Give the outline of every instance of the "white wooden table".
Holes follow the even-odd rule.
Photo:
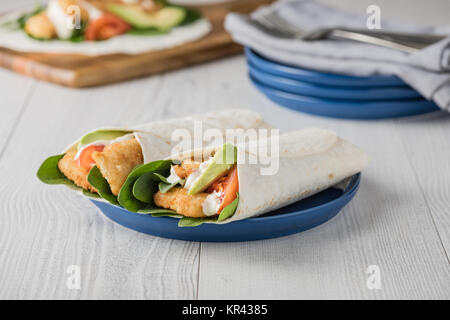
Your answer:
[[[59,87],[0,70],[0,298],[17,299],[98,299],[130,298],[145,299],[251,299],[344,298],[367,299],[397,298],[406,299],[431,298],[450,299],[450,116],[442,113],[407,119],[379,121],[354,121],[327,119],[288,111],[269,102],[254,89],[247,79],[244,57],[232,58],[158,76],[100,88],[76,90]],[[303,233],[272,240],[243,243],[219,244],[174,241],[141,234],[114,224],[97,211],[91,203],[63,188],[43,185],[34,177],[42,159],[60,151],[84,132],[94,127],[138,123],[212,110],[237,107],[249,108],[260,112],[269,122],[285,131],[314,126],[329,128],[362,147],[371,155],[372,163],[364,173],[360,190],[354,200],[335,218],[323,225]],[[401,16],[434,23],[445,22],[450,3],[442,1],[425,4],[421,1],[398,1],[409,7],[407,16],[401,6],[389,7],[390,1],[377,1],[387,15],[395,16],[394,9]],[[66,271],[70,265],[80,266],[81,286],[79,290],[69,289],[66,284],[69,275]],[[377,265],[380,271],[381,290],[367,288],[367,267]],[[339,4],[362,12],[371,1],[341,0]],[[1,10],[32,1],[1,0]]]

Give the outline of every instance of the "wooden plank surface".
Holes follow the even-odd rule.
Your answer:
[[[6,148],[5,155],[0,161],[0,175],[4,181],[15,182],[0,187],[1,214],[0,235],[0,298],[46,299],[55,298],[162,298],[195,298],[196,294],[199,244],[166,240],[129,231],[107,220],[86,200],[62,188],[48,188],[40,183],[35,176],[41,161],[50,154],[57,153],[84,131],[97,126],[131,123],[154,120],[175,115],[168,110],[177,106],[179,102],[171,93],[176,89],[183,93],[183,83],[177,85],[176,76],[172,85],[161,86],[166,81],[164,76],[112,87],[99,91],[95,89],[78,92],[70,89],[56,88],[52,85],[40,83]],[[80,265],[82,278],[81,290],[70,290],[66,287],[67,269],[71,265]],[[158,108],[155,104],[167,105],[164,109]],[[135,112],[129,113],[131,107]]]
[[[351,121],[321,118],[291,112],[269,102],[251,86],[247,78],[244,58],[240,56],[160,75],[105,87],[76,90],[52,85],[0,70],[0,177],[3,182],[0,186],[0,299],[112,299],[116,298],[157,299],[215,299],[219,298],[246,299],[348,298],[365,299],[401,298],[406,299],[429,298],[450,299],[449,180],[450,174],[449,115],[439,114],[409,119],[381,121]],[[270,123],[287,131],[309,126],[319,126],[331,129],[364,148],[372,158],[371,166],[364,172],[361,187],[354,200],[336,217],[322,226],[300,234],[272,240],[243,243],[216,244],[175,241],[144,235],[128,230],[109,221],[86,200],[61,187],[44,186],[34,176],[43,158],[58,152],[84,132],[94,127],[136,123],[213,110],[238,107],[252,109],[261,113]],[[81,290],[71,290],[65,285],[69,276],[66,272],[69,265],[79,265],[81,272]],[[366,285],[369,265],[379,265],[382,290],[369,290]],[[0,9],[13,5],[10,0],[0,2]]]
[[[442,168],[442,185],[447,180],[447,186],[436,195],[425,197],[414,169],[409,164],[409,154],[404,152],[403,138],[398,132],[399,128],[408,128],[409,122],[389,121],[352,121],[328,119],[301,114],[283,109],[268,101],[246,81],[239,84],[239,93],[255,92],[248,104],[258,106],[259,111],[276,126],[288,131],[310,126],[326,127],[332,129],[365,149],[371,157],[371,166],[364,172],[360,191],[353,201],[332,221],[304,233],[279,239],[230,245],[205,243],[201,245],[199,299],[244,299],[250,296],[255,299],[314,298],[340,299],[385,298],[413,299],[424,298],[450,298],[450,273],[449,262],[440,239],[449,229],[437,234],[435,223],[429,213],[429,200],[438,197],[441,201],[433,205],[441,216],[447,216],[450,201],[443,196],[448,188],[448,165]],[[433,164],[448,161],[450,149],[441,149],[442,145],[426,142],[432,140],[430,136],[417,143],[417,139],[409,138],[415,143],[416,153],[427,144],[428,153],[420,153],[423,160],[433,153]],[[370,265],[378,265],[381,271],[382,290],[370,290],[365,286],[369,275],[365,272]],[[450,116],[439,114],[442,122],[448,123]],[[448,218],[438,223],[444,230],[448,224]],[[227,78],[229,83],[235,83],[234,75],[229,73]],[[422,130],[427,130],[427,125],[419,125],[421,130],[415,128],[418,136]],[[434,176],[430,170],[421,172]]]
[[[28,103],[29,99],[34,87],[34,81],[31,79],[25,79],[18,75],[12,75],[0,69],[0,84],[1,82],[0,91],[0,157],[4,147],[8,141],[11,133],[14,129]]]
[[[396,120],[396,128],[401,138],[405,153],[416,178],[423,197],[426,201],[428,209],[427,213],[432,217],[434,226],[438,232],[448,260],[450,264],[450,201],[449,197],[450,193],[450,162],[448,158],[450,147],[450,116],[443,116],[438,114],[433,116],[409,120]],[[421,129],[426,126],[427,130]]]
[[[5,48],[0,48],[0,66],[28,76],[66,86],[79,88],[103,85],[181,68],[229,56],[241,52],[242,48],[232,42],[231,38],[224,29],[223,22],[227,12],[232,11],[245,13],[250,12],[260,5],[269,3],[274,0],[237,0],[216,4],[197,7],[212,24],[212,31],[207,35],[199,40],[169,49],[133,55],[121,54],[116,54],[97,56],[89,56],[65,54],[23,53]]]

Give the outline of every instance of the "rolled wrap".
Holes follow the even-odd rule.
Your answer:
[[[184,130],[194,138],[194,124],[201,121],[202,125],[202,131],[210,129],[218,129],[222,134],[223,141],[226,141],[225,136],[226,130],[235,129],[269,129],[272,127],[264,122],[262,118],[258,113],[244,109],[233,109],[224,111],[203,114],[182,118],[159,121],[134,127],[140,131],[135,132],[135,138],[139,141],[142,148],[145,163],[166,158],[172,153],[176,153],[182,150],[177,150],[180,146],[180,141],[175,141],[171,140],[173,132],[177,129]],[[202,141],[203,147],[218,146],[223,144],[216,141],[210,141],[203,139]]]
[[[255,150],[250,144],[237,145],[238,161],[237,165],[239,184],[239,204],[234,214],[231,218],[218,223],[226,223],[258,216],[298,201],[328,188],[359,172],[369,164],[369,158],[361,149],[337,136],[335,132],[317,128],[309,128],[302,130],[271,137],[267,141],[261,140],[256,142],[258,148],[267,145],[271,145],[271,139],[279,139],[279,153],[273,155],[271,160],[278,156],[279,167],[275,175],[261,175],[261,169],[267,168],[267,164],[260,164],[240,163],[240,159],[244,159]],[[197,156],[211,153],[221,148],[211,147],[173,155],[166,159],[181,160],[188,157]]]
[[[268,124],[264,122],[262,118],[258,113],[244,109],[232,109],[223,111],[194,115],[181,118],[157,121],[139,125],[127,127],[106,127],[93,130],[89,132],[101,130],[112,131],[131,131],[141,146],[144,163],[166,158],[180,146],[180,141],[176,141],[172,140],[172,134],[177,129],[181,129],[186,133],[194,137],[195,126],[201,123],[202,134],[206,129],[217,129],[223,139],[222,144],[225,139],[226,130],[231,129],[241,129],[245,130],[250,129],[271,128]],[[219,145],[218,141],[212,140],[201,140],[204,147]],[[66,152],[76,149],[81,138],[65,149]]]

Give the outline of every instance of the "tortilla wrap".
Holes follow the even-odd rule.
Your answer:
[[[90,131],[89,133],[101,130],[108,131],[126,131],[131,132],[139,143],[142,150],[143,163],[148,163],[157,160],[166,158],[172,153],[180,148],[180,142],[172,140],[172,134],[174,130],[179,129],[193,137],[197,126],[201,124],[202,133],[208,129],[214,129],[224,138],[227,129],[268,129],[271,127],[264,122],[260,115],[252,111],[241,109],[234,109],[190,116],[182,118],[159,121],[128,127],[105,127]],[[80,138],[64,150],[65,154],[70,153],[74,154],[78,148]],[[225,139],[219,141],[211,140],[201,140],[204,147],[221,145]],[[45,170],[37,173],[39,177],[44,183],[57,184],[61,183],[51,181],[45,177]],[[123,182],[133,168],[131,168],[126,172],[121,172]],[[72,184],[62,183],[70,187],[74,187]],[[102,172],[103,176],[109,180],[105,173]],[[119,164],[117,170],[121,169]],[[120,189],[121,185],[116,188]],[[119,160],[124,157],[119,157]]]
[[[136,54],[167,49],[200,39],[209,33],[212,29],[211,23],[207,20],[203,18],[188,25],[176,27],[166,34],[149,36],[128,34],[120,35],[104,41],[87,41],[74,43],[69,41],[59,40],[41,41],[30,38],[23,30],[4,27],[2,25],[15,20],[25,13],[29,12],[31,9],[22,9],[11,12],[0,17],[0,46],[6,48],[23,52],[57,53],[58,54],[78,54],[90,56],[113,54]]]
[[[226,138],[225,135],[227,129],[271,129],[272,127],[264,121],[258,113],[245,109],[232,109],[222,111],[200,114],[179,118],[156,121],[144,124],[126,127],[103,127],[89,131],[88,133],[101,130],[110,131],[132,131],[135,137],[141,145],[145,163],[166,158],[169,155],[176,152],[179,141],[175,141],[171,140],[173,132],[177,129],[184,130],[194,138],[195,123],[202,122],[202,130],[213,129],[218,129],[222,134],[222,138]],[[214,141],[202,140],[204,148],[214,145],[221,145]],[[76,148],[81,137],[64,150],[65,153],[72,148]]]
[[[222,222],[212,222],[216,223],[226,223],[258,216],[298,201],[328,188],[356,174],[368,165],[369,158],[361,149],[337,136],[334,132],[317,128],[310,128],[302,130],[271,137],[265,140],[259,140],[255,142],[258,148],[262,148],[279,138],[279,167],[276,174],[268,175],[261,174],[261,169],[266,168],[267,164],[249,164],[248,161],[242,162],[254,149],[251,143],[236,145],[238,157],[237,165],[239,184],[239,203],[233,216]],[[181,161],[186,158],[202,156],[205,160],[205,154],[210,154],[216,151],[221,147],[211,147],[169,156],[168,159]],[[274,161],[278,153],[269,158]]]

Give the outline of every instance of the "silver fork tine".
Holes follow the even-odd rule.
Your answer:
[[[262,29],[263,31],[273,35],[273,36],[286,38],[290,38],[294,37],[290,34],[287,34],[277,29],[271,24],[269,23],[265,20],[259,17],[257,18],[251,19],[250,22],[254,24],[253,25],[259,29]]]
[[[255,20],[266,28],[271,30],[283,37],[293,38],[295,36],[291,31],[281,27],[276,24],[275,21],[269,18],[265,15],[259,15]]]
[[[273,21],[266,16],[266,14],[264,14],[259,16],[258,15],[257,19],[259,22],[268,28],[278,31],[282,33],[285,33],[285,31],[277,26]],[[289,35],[290,35],[290,33],[286,34]]]
[[[297,37],[302,37],[303,33],[300,29],[292,25],[282,18],[277,14],[273,11],[270,11],[265,14],[264,13],[264,18],[272,24],[275,28],[279,28],[282,31]]]
[[[377,32],[347,28],[338,27],[330,28],[321,28],[307,32],[296,26],[290,23],[281,17],[273,10],[269,9],[259,14],[256,18],[253,18],[253,22],[263,28],[270,30],[272,34],[287,38],[297,39],[307,41],[311,41],[332,38],[342,40],[349,40],[362,42],[411,53],[416,51],[445,38],[445,35],[428,35],[406,34],[387,32]]]

